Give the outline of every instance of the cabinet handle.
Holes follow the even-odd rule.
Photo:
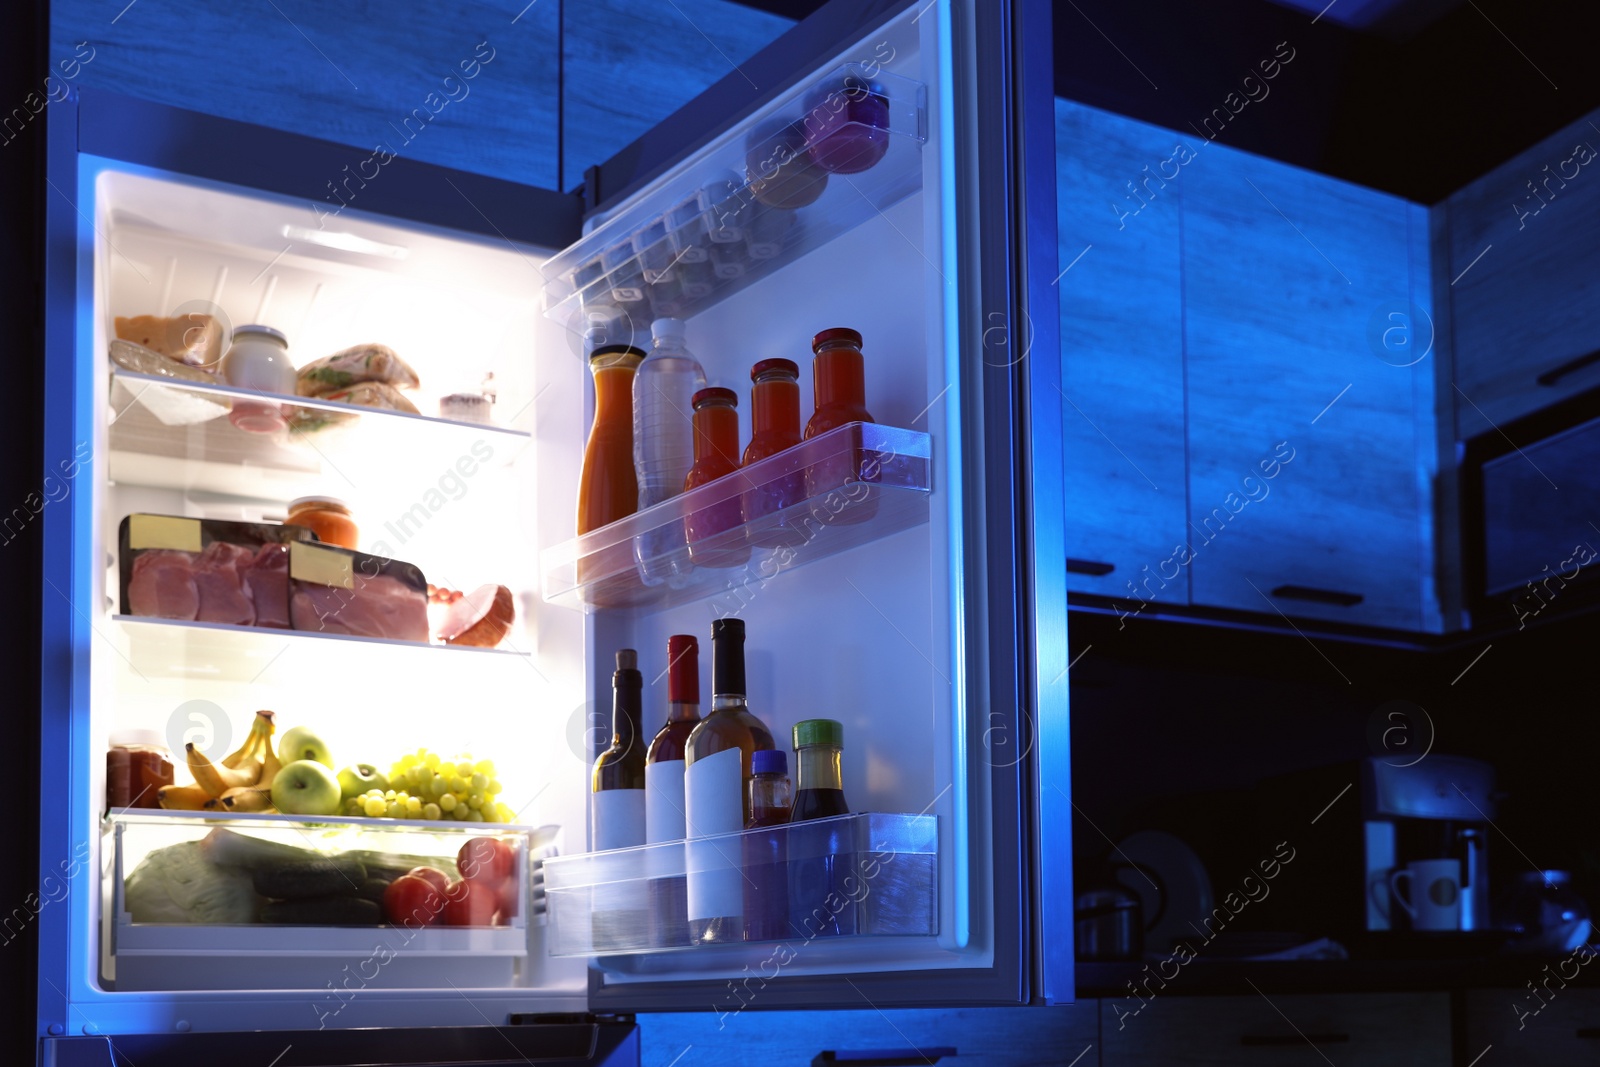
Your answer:
[[[1566,363],[1560,365],[1538,376],[1535,381],[1540,385],[1548,387],[1556,385],[1562,378],[1600,361],[1600,349],[1586,355],[1578,357]]]
[[[1247,1047],[1268,1047],[1291,1046],[1306,1042],[1316,1045],[1349,1043],[1350,1037],[1345,1033],[1311,1033],[1303,1036],[1299,1034],[1287,1035],[1241,1035],[1239,1040],[1241,1045]]]
[[[1329,604],[1346,607],[1357,605],[1364,600],[1364,596],[1360,594],[1292,585],[1284,585],[1272,589],[1271,594],[1276,597]]]
[[[1086,574],[1096,576],[1101,576],[1110,573],[1114,570],[1114,565],[1109,563],[1079,559],[1068,557],[1066,561],[1068,573]]]
[[[923,1049],[824,1050],[811,1060],[811,1067],[821,1067],[832,1064],[848,1064],[854,1067],[922,1067],[939,1062],[942,1057],[955,1057],[958,1051],[953,1047],[935,1047]]]

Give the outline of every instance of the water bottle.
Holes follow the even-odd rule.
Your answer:
[[[692,397],[706,382],[703,369],[684,344],[684,321],[673,318],[657,318],[652,324],[652,343],[646,359],[640,364],[634,380],[634,456],[641,511],[681,493],[693,459]],[[681,521],[671,520],[635,539],[636,558],[641,579],[647,585],[685,581],[692,566],[685,549]]]

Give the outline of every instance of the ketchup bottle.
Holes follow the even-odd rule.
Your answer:
[[[861,334],[850,328],[832,328],[817,333],[812,341],[815,410],[803,433],[807,440],[852,422],[875,422],[865,405],[864,365]],[[859,447],[841,445],[839,450],[815,461],[806,469],[807,495],[814,499],[812,512],[825,522],[843,524],[863,522],[873,517],[877,509],[877,490],[864,484],[876,468]]]
[[[794,362],[782,358],[762,360],[752,367],[751,411],[753,434],[743,454],[743,466],[747,467],[801,444],[799,370]],[[793,468],[775,474],[768,465],[766,474],[755,476],[757,483],[745,491],[743,504],[745,519],[751,526],[750,541],[762,547],[778,547],[785,544],[797,543],[800,539],[794,526],[766,518],[806,499],[804,471]]]
[[[732,389],[712,387],[700,390],[693,395],[694,462],[683,485],[686,492],[736,472],[739,466],[737,399]],[[684,523],[689,556],[696,565],[712,567],[735,567],[749,561],[750,549],[743,536],[743,513],[741,495],[734,486],[732,494],[686,515]]]

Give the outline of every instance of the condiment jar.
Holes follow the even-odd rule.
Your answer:
[[[290,504],[286,524],[306,527],[311,530],[321,541],[353,550],[358,549],[358,526],[354,523],[348,504],[337,498],[326,496],[308,496],[293,500]]]
[[[864,366],[861,334],[850,328],[834,328],[821,331],[813,337],[813,387],[815,410],[803,433],[807,440],[853,422],[875,422],[865,405]],[[849,524],[869,520],[877,511],[877,490],[862,483],[876,480],[876,458],[842,441],[839,447],[807,467],[807,496],[824,498],[817,517],[827,523]]]
[[[290,360],[285,335],[276,329],[262,325],[242,325],[233,330],[232,344],[220,363],[221,375],[228,384],[237,388],[290,396],[296,394],[296,369]],[[283,405],[236,399],[228,417],[236,427],[247,432],[269,434],[286,429]]]
[[[746,467],[801,444],[799,371],[795,363],[786,359],[774,358],[759,361],[751,369],[751,402],[752,436],[743,454],[742,465]],[[745,521],[753,525],[750,539],[756,546],[775,547],[798,542],[797,530],[787,524],[767,526],[764,519],[806,499],[804,472],[798,468],[773,473],[769,464],[768,471],[744,495]]]
[[[161,787],[174,784],[174,765],[164,739],[158,731],[146,729],[130,729],[111,733],[106,760],[106,809],[110,812],[132,809],[159,809],[159,791]]]
[[[731,389],[710,387],[698,391],[692,396],[694,441],[694,462],[685,480],[685,493],[735,472],[739,466],[737,396]],[[737,566],[749,561],[750,549],[743,536],[743,507],[740,493],[735,489],[716,502],[685,515],[684,528],[690,557],[697,565],[715,567]]]

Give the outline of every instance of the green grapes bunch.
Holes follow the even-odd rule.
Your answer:
[[[497,798],[502,790],[492,760],[475,760],[464,754],[453,760],[445,760],[438,754],[424,748],[402,756],[393,765],[388,776],[389,790],[374,789],[346,801],[345,814],[389,818],[512,823],[516,814]]]

